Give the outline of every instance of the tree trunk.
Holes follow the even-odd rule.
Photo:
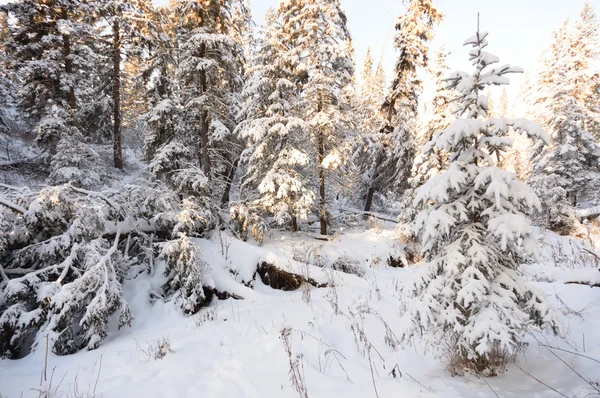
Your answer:
[[[73,74],[73,62],[71,58],[71,49],[70,38],[68,34],[62,34],[63,51],[63,55],[65,59],[65,72],[70,75]],[[75,120],[73,113],[76,108],[76,99],[74,91],[74,87],[71,85],[68,90],[66,96],[67,102],[71,111],[72,115],[71,123],[74,124]],[[64,20],[68,20],[68,16],[66,8],[61,8],[61,15]]]
[[[295,215],[292,215],[291,218],[292,228],[292,232],[296,232],[298,231],[298,227],[297,218]]]
[[[226,184],[224,192],[221,201],[222,208],[223,207],[230,201],[230,193],[232,184],[239,162],[239,158],[235,160],[235,161],[231,167],[228,174],[226,178]]]
[[[209,139],[208,135],[209,127],[209,116],[207,111],[203,111],[200,131],[201,147],[201,163],[204,173],[210,182],[212,181],[211,172],[211,166],[209,154]],[[200,73],[200,84],[203,95],[205,95],[207,88],[207,80],[206,71],[202,70]],[[199,57],[204,58],[206,50],[206,44],[201,42]],[[212,191],[212,186],[210,190]]]
[[[391,98],[393,99],[390,99],[388,111],[387,118],[388,123],[391,125],[394,113],[395,99],[396,98]]]
[[[122,136],[121,127],[122,123],[121,116],[121,88],[120,71],[121,55],[120,51],[121,43],[119,18],[120,14],[120,9],[114,17],[113,24],[113,88],[113,147],[114,167],[118,169],[123,169],[122,144]]]
[[[372,200],[374,195],[375,190],[373,187],[369,187],[368,190],[365,205],[364,210],[365,212],[369,212],[371,208],[372,204]],[[366,218],[369,216],[365,215],[365,219]]]
[[[364,211],[367,212],[371,210],[373,196],[375,192],[375,188],[371,185],[368,190],[366,199],[365,204]],[[390,126],[391,128],[394,112],[395,98],[390,98],[389,105],[387,115],[387,125]],[[376,167],[374,171],[371,179],[371,183],[377,179],[378,175],[378,167],[382,160],[380,155],[376,163]],[[385,130],[388,126],[384,126]],[[365,215],[365,219],[369,216]]]
[[[325,157],[324,137],[322,133],[319,133],[318,139],[318,143],[319,165],[318,163],[319,171],[320,199],[320,206],[319,210],[320,216],[320,231],[321,235],[327,235],[327,221],[325,217],[326,213],[325,204],[325,173],[323,168],[322,163]]]
[[[210,182],[212,180],[211,175],[211,168],[208,144],[209,146],[208,130],[209,132],[209,119],[208,112],[204,111],[202,115],[201,127],[200,131],[201,139],[201,162],[204,173]]]

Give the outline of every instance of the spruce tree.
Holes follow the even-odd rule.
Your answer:
[[[596,193],[590,188],[600,181],[600,148],[593,135],[593,130],[598,116],[589,106],[592,95],[592,86],[588,83],[594,79],[594,70],[591,63],[599,54],[590,43],[597,43],[594,32],[595,17],[591,8],[587,4],[575,29],[571,29],[567,20],[554,34],[555,39],[545,57],[542,66],[544,70],[537,84],[536,105],[545,109],[537,112],[544,116],[544,125],[553,138],[553,144],[546,149],[534,148],[532,183],[538,194],[548,205],[542,213],[541,223],[560,233],[570,233],[578,225],[572,211],[580,202],[592,199]]]
[[[375,191],[372,183],[374,174],[381,161],[381,156],[384,152],[382,143],[386,139],[381,130],[385,120],[385,116],[381,109],[384,97],[385,83],[385,77],[380,62],[375,66],[369,48],[365,57],[362,74],[359,97],[356,108],[357,123],[359,133],[352,157],[353,162],[360,171],[360,178],[358,189],[361,200],[368,199],[364,205],[365,211],[370,211]]]
[[[433,61],[428,68],[429,74],[433,80],[435,85],[435,92],[430,102],[425,105],[425,120],[418,133],[415,140],[420,153],[415,158],[412,172],[413,174],[410,182],[413,187],[418,187],[428,180],[433,175],[438,174],[447,167],[447,158],[442,151],[432,148],[432,153],[428,154],[424,154],[421,149],[431,141],[437,132],[443,130],[449,126],[454,119],[451,108],[453,97],[452,91],[447,88],[447,84],[445,78],[449,71],[446,59],[449,53],[443,45],[438,48]]]
[[[523,334],[533,327],[548,327],[558,331],[559,325],[544,294],[522,279],[518,272],[519,266],[527,256],[537,254],[537,243],[526,213],[533,207],[540,208],[540,202],[529,187],[516,179],[514,174],[495,166],[495,153],[505,151],[512,143],[507,137],[511,128],[548,143],[549,138],[540,125],[525,119],[487,119],[487,100],[483,94],[487,86],[509,84],[506,74],[520,72],[520,68],[505,66],[490,67],[499,61],[497,57],[485,51],[488,33],[478,32],[464,43],[470,47],[469,56],[475,69],[473,73],[453,72],[447,80],[449,87],[457,91],[457,120],[449,127],[437,133],[427,148],[437,147],[449,153],[449,170],[430,178],[419,190],[414,204],[426,206],[416,218],[416,228],[420,233],[425,263],[408,290],[412,298],[404,318],[403,341],[410,342],[414,334],[422,334],[426,344],[442,348],[446,343],[446,354],[452,373],[468,371],[489,376],[503,372],[507,357],[517,349]]]
[[[11,57],[10,61],[20,85],[16,95],[17,106],[38,132],[37,143],[45,149],[46,158],[50,164],[50,182],[55,183],[71,182],[81,186],[93,186],[99,184],[100,176],[95,170],[100,157],[87,142],[80,111],[83,104],[84,92],[89,83],[90,76],[87,72],[93,69],[97,58],[90,42],[94,32],[88,17],[93,14],[88,4],[75,0],[24,0],[19,2],[9,3],[1,8],[14,19],[14,23],[9,24],[10,40],[6,45]]]
[[[240,113],[241,122],[236,131],[249,145],[242,154],[242,164],[248,168],[241,180],[241,195],[243,202],[232,207],[232,214],[236,220],[250,228],[258,239],[263,223],[261,214],[272,214],[279,225],[291,225],[292,232],[298,230],[298,219],[306,219],[312,212],[315,196],[311,186],[310,153],[306,149],[305,140],[309,133],[310,127],[304,120],[296,116],[298,101],[292,66],[285,59],[286,48],[282,45],[282,33],[274,11],[270,10],[266,16],[266,27],[254,60],[255,66],[251,71],[242,93],[244,104]]]
[[[377,162],[371,177],[370,187],[366,200],[367,205],[372,202],[372,196],[375,191],[391,191],[397,198],[409,187],[408,183],[415,154],[415,125],[418,103],[418,97],[423,86],[417,73],[419,69],[427,67],[428,57],[428,43],[433,39],[433,28],[442,20],[443,15],[433,4],[431,0],[411,0],[405,13],[399,17],[395,27],[396,33],[394,43],[398,56],[393,75],[392,85],[383,105],[386,118],[379,144],[381,152],[376,158]],[[366,206],[364,210],[368,211],[370,206]]]
[[[338,0],[293,0],[280,3],[277,12],[283,34],[282,43],[288,50],[284,56],[286,61],[294,65],[294,83],[299,91],[302,99],[299,109],[301,116],[310,126],[309,138],[313,149],[311,154],[315,160],[315,176],[318,182],[320,233],[326,236],[329,217],[329,199],[326,188],[326,178],[338,175],[347,152],[343,146],[348,129],[345,123],[347,119],[343,95],[346,87],[351,82],[354,71],[351,38],[346,25],[347,18]]]
[[[216,197],[229,189],[232,172],[230,165],[235,164],[242,149],[233,133],[236,125],[236,115],[239,105],[239,93],[241,89],[243,68],[239,61],[244,58],[239,44],[233,37],[234,26],[231,17],[231,5],[236,1],[207,0],[200,2],[188,0],[179,0],[172,5],[164,19],[173,26],[172,37],[160,44],[166,47],[157,54],[155,69],[165,73],[156,79],[152,91],[158,98],[154,100],[147,119],[153,131],[146,145],[146,153],[151,157],[150,168],[155,173],[167,176],[178,170],[187,170],[185,175],[193,180],[189,183],[198,187],[202,180],[203,190]]]
[[[152,5],[148,0],[103,0],[95,3],[95,10],[101,18],[102,22],[108,24],[109,30],[103,29],[99,34],[102,41],[109,42],[101,50],[107,61],[108,68],[102,71],[107,73],[102,78],[110,77],[110,89],[105,93],[111,101],[113,160],[114,168],[123,169],[123,143],[122,132],[124,120],[122,94],[125,90],[126,82],[123,78],[123,72],[122,65],[124,60],[130,60],[138,50],[134,46],[143,46],[143,32],[147,31],[147,25],[151,23],[150,12]]]

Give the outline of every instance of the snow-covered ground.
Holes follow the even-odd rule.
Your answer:
[[[144,275],[126,283],[125,291],[135,319],[131,327],[113,331],[98,350],[66,356],[48,355],[47,378],[52,375],[52,389],[58,397],[248,397],[382,397],[588,397],[596,391],[583,379],[600,381],[600,288],[564,283],[575,267],[577,275],[590,279],[599,273],[592,262],[550,261],[558,258],[548,241],[565,245],[561,237],[546,237],[542,262],[524,266],[526,276],[547,293],[563,318],[565,337],[537,334],[526,339],[528,343],[516,366],[499,377],[483,379],[476,376],[450,377],[442,362],[416,341],[412,347],[398,347],[396,335],[405,304],[402,287],[412,276],[415,268],[390,268],[386,259],[401,255],[402,249],[390,225],[381,229],[340,231],[333,240],[326,242],[304,234],[275,234],[261,246],[236,240],[224,233],[207,240],[197,240],[204,258],[212,268],[209,280],[218,290],[225,290],[245,298],[214,301],[194,317],[184,317],[172,302],[149,302],[151,291],[162,283],[159,263],[153,276]],[[0,360],[0,396],[11,398],[37,396],[44,363],[45,352],[42,345],[34,352],[21,360]],[[302,274],[328,286],[286,292],[270,288],[254,275],[257,263],[266,261]],[[356,260],[365,273],[362,277],[330,270],[333,263],[343,256]],[[171,344],[162,359],[155,359],[156,350],[151,347],[163,339]],[[302,395],[291,385],[292,369],[296,370],[296,381],[305,387],[306,395]]]

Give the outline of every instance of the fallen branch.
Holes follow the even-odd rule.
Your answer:
[[[70,184],[70,188],[76,192],[84,194],[88,196],[90,196],[99,198],[103,200],[112,207],[119,211],[121,210],[120,205],[110,199],[103,194],[99,192],[86,190],[81,188],[78,188]]]
[[[342,208],[341,210],[360,215],[366,215],[384,221],[392,222],[397,224],[399,222],[396,220],[385,217],[382,216],[376,213],[370,212],[362,211],[346,208]]]
[[[1,183],[0,182],[0,187],[12,190],[19,192],[25,191],[29,191],[29,188],[27,187],[17,187],[12,185]]]
[[[73,246],[69,255],[59,266],[63,266],[63,270],[62,272],[57,280],[57,282],[62,284],[62,281],[65,279],[72,264],[77,255],[77,251],[80,247],[80,243],[75,243]]]
[[[1,197],[0,198],[0,204],[1,204],[21,214],[24,214],[26,211],[26,209],[18,205],[6,200]]]
[[[568,281],[564,283],[567,284],[573,284],[584,285],[592,287],[600,287],[600,283],[596,283],[579,281]]]
[[[577,218],[585,218],[593,216],[600,215],[600,205],[584,209],[575,209],[575,214]]]
[[[307,283],[315,287],[320,288],[326,287],[327,283],[321,284],[312,278],[290,271],[286,271],[270,263],[263,261],[258,265],[256,273],[261,279],[264,284],[278,290],[291,291],[299,289],[303,283]]]
[[[586,252],[592,255],[598,259],[600,260],[600,255],[597,253],[591,250],[584,247],[581,248],[581,249]]]

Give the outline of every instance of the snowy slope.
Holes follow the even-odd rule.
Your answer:
[[[116,397],[299,397],[290,380],[290,361],[282,341],[282,330],[287,328],[294,359],[309,397],[523,397],[559,397],[552,387],[569,397],[584,397],[594,390],[536,340],[600,360],[600,289],[554,282],[535,282],[564,315],[565,338],[543,335],[528,338],[529,343],[517,365],[501,376],[484,380],[477,377],[450,377],[442,364],[416,341],[414,347],[392,347],[405,303],[401,289],[415,270],[388,268],[384,259],[402,249],[394,245],[393,231],[385,230],[347,231],[328,243],[302,235],[278,234],[260,246],[223,237],[226,259],[218,238],[197,241],[212,270],[210,278],[217,288],[232,291],[245,299],[216,301],[192,318],[186,318],[169,302],[149,303],[150,292],[161,283],[160,266],[153,277],[147,275],[126,283],[125,290],[135,318],[132,327],[113,332],[99,350],[60,357],[48,354],[48,378],[54,372],[52,388],[58,396],[91,396]],[[0,394],[5,397],[36,397],[44,362],[44,349],[39,349],[22,360],[0,360]],[[307,269],[312,277],[329,283],[329,287],[304,291],[285,292],[272,289],[256,279],[252,289],[236,282],[247,282],[252,279],[256,263],[267,261],[302,271]],[[555,353],[586,378],[600,380],[600,362],[554,349]],[[327,268],[343,254],[357,259],[366,270],[364,278],[332,271]],[[161,359],[152,359],[147,344],[166,337],[174,350]],[[311,252],[308,263],[321,263],[326,269],[307,264],[300,254]],[[534,268],[527,268],[531,278],[535,279]],[[525,371],[549,386],[543,386]]]

